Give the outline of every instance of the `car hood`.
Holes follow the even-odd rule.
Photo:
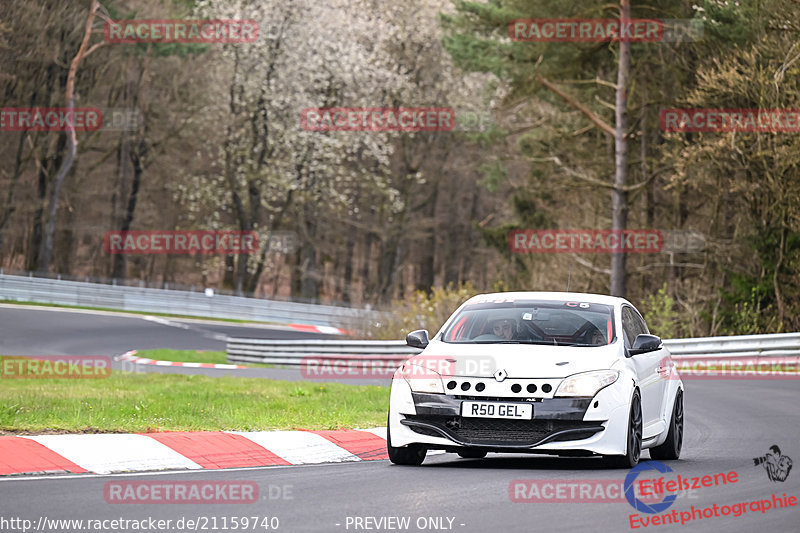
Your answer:
[[[509,378],[561,378],[580,372],[607,369],[620,358],[618,343],[601,347],[582,347],[512,344],[460,344],[432,341],[422,353],[409,359],[408,362],[433,369],[444,376],[483,377],[491,376],[498,370],[505,370]]]

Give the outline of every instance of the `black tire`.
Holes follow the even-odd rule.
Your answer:
[[[391,445],[391,439],[389,423],[387,419],[387,450],[390,461],[395,464],[402,465],[417,466],[422,464],[427,454],[427,449],[420,445],[416,444],[409,445],[405,447],[395,447]]]
[[[675,460],[679,458],[682,446],[684,430],[684,421],[683,394],[680,388],[676,394],[671,420],[667,437],[664,443],[649,450],[651,458],[655,460]]]
[[[631,403],[631,408],[629,414],[626,449],[626,455],[615,455],[603,456],[607,466],[613,468],[623,468],[628,469],[632,468],[638,464],[641,456],[642,430],[642,416],[640,395],[637,389],[634,393]]]
[[[456,452],[461,458],[470,459],[480,459],[486,457],[487,453],[486,451],[479,450],[467,448]]]

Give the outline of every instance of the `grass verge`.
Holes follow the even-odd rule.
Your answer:
[[[225,351],[206,351],[184,350],[162,349],[152,349],[150,350],[137,350],[136,356],[158,360],[181,362],[189,362],[204,363],[223,364],[227,363],[227,356]]]
[[[0,431],[6,433],[78,433],[230,430],[250,431],[265,430],[362,428],[385,425],[389,396],[389,388],[374,386],[356,386],[332,383],[302,383],[245,378],[192,376],[165,374],[115,372],[105,379],[3,379],[0,385]]]

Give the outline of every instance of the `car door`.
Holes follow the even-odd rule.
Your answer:
[[[640,354],[643,355],[649,355],[658,362],[656,369],[657,377],[655,384],[652,388],[656,393],[653,398],[656,405],[656,417],[655,421],[661,420],[665,406],[668,376],[668,366],[669,362],[667,358],[668,352],[662,345],[659,349],[648,354]],[[635,308],[632,308],[632,316],[635,326],[643,333],[650,334],[649,329],[644,320]]]
[[[660,420],[660,411],[662,391],[661,378],[658,371],[660,362],[659,351],[639,354],[630,358],[638,377],[641,397],[643,424],[643,436],[644,440],[660,432],[658,427],[652,427]],[[647,332],[644,323],[633,308],[627,305],[622,307],[622,321],[624,341],[626,349],[631,349],[637,335]]]

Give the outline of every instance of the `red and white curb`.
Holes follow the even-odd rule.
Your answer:
[[[296,331],[312,332],[331,335],[343,335],[350,336],[354,335],[354,331],[329,326],[305,325],[301,324],[289,324],[286,326]]]
[[[330,326],[299,324],[275,324],[262,326],[267,329],[288,329],[298,331],[331,335],[339,335],[352,336],[356,333],[351,330],[337,328]],[[182,322],[179,322],[162,317],[146,315],[142,317],[144,320],[182,329],[192,329],[192,327]],[[181,319],[184,321],[199,324],[207,323],[208,321],[193,319]],[[226,340],[228,336],[220,334],[215,334],[214,337],[218,340]],[[231,324],[224,323],[226,326]]]
[[[229,364],[197,363],[195,362],[181,362],[158,360],[136,356],[137,350],[132,350],[115,357],[115,361],[125,361],[140,364],[162,366],[171,366],[197,368],[235,369],[244,369],[248,366]]]
[[[229,432],[173,432],[138,434],[96,434],[17,436],[0,436],[0,476],[24,474],[60,473],[87,473],[104,474],[164,470],[194,470],[364,461],[387,459],[385,427],[364,430],[297,431]]]

